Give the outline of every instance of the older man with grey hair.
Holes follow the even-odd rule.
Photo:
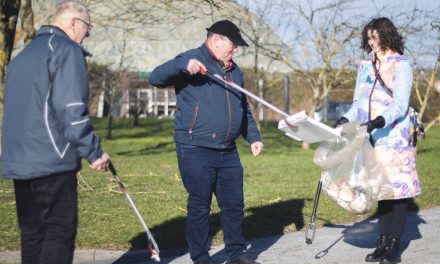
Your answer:
[[[81,168],[81,158],[86,158],[93,169],[100,170],[108,170],[109,156],[101,150],[99,140],[94,133],[88,114],[88,74],[85,57],[90,54],[79,45],[88,36],[91,27],[89,14],[85,6],[76,1],[63,1],[56,6],[51,25],[41,27],[34,40],[13,59],[8,66],[5,87],[3,128],[2,135],[2,176],[7,179],[13,179],[15,193],[18,222],[21,233],[21,247],[22,263],[38,263],[51,264],[72,263],[78,218],[77,191],[77,173]]]

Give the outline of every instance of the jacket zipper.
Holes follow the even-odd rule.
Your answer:
[[[228,128],[227,133],[225,139],[225,143],[226,143],[229,137],[230,132],[231,128],[231,122],[232,116],[231,118],[232,112],[230,102],[229,94],[228,92],[228,88],[226,84],[225,85],[226,90],[225,88],[226,97],[228,112]],[[224,72],[224,79],[227,80],[226,76],[226,72]],[[232,73],[231,75],[231,80],[232,78]]]
[[[228,113],[228,127],[224,142],[227,142],[230,133],[232,120],[232,113],[230,101],[228,90],[229,90],[227,85],[225,82],[225,94],[227,103]],[[227,79],[226,69],[225,71],[217,62],[217,65],[220,69],[223,74],[223,77],[226,81]],[[231,75],[231,79],[233,82],[232,77],[232,73]]]
[[[192,118],[188,132],[189,132],[190,138],[192,141],[192,132],[193,132],[192,130],[195,125],[195,123],[197,118],[199,107],[200,106],[196,106],[196,107],[193,112]]]

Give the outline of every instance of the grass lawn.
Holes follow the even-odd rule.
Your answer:
[[[112,140],[104,140],[106,120],[94,120],[95,129],[102,139],[102,146],[111,156],[113,162],[129,192],[152,231],[161,248],[185,247],[184,225],[186,212],[186,193],[180,179],[172,134],[173,120],[142,119],[139,127],[133,128],[130,120],[116,120]],[[320,176],[320,170],[312,161],[314,150],[318,145],[314,143],[309,150],[302,149],[301,144],[288,138],[276,129],[276,123],[263,124],[262,132],[265,148],[259,157],[252,157],[248,144],[242,139],[237,142],[245,172],[245,214],[244,231],[247,239],[276,235],[303,230],[309,221],[316,187]],[[77,238],[77,248],[90,248],[123,249],[146,247],[146,237],[119,188],[110,173],[95,173],[83,162],[84,169],[79,173],[79,226]],[[427,131],[427,139],[419,143],[417,161],[418,171],[422,186],[422,194],[414,200],[413,209],[423,209],[440,206],[440,163],[437,159],[440,155],[440,127],[436,126]],[[15,211],[15,204],[12,182],[0,179],[0,251],[18,249],[20,244]],[[338,224],[365,219],[371,215],[353,216],[339,207],[323,193],[320,200],[316,224],[319,226],[327,224]],[[211,232],[214,244],[222,243],[222,234],[218,207],[214,198],[212,203],[211,224]]]

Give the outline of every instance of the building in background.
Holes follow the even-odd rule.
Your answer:
[[[148,84],[148,79],[140,75],[150,73],[156,66],[184,51],[202,45],[206,38],[206,28],[216,21],[227,18],[233,20],[244,32],[251,34],[252,26],[260,22],[234,0],[214,1],[193,0],[169,1],[147,0],[130,1],[118,0],[99,0],[94,1],[85,1],[91,13],[91,22],[93,26],[90,37],[85,40],[84,47],[94,55],[88,61],[102,65],[106,65],[114,71],[128,71],[140,74],[136,83],[140,79]],[[126,89],[118,94],[117,106],[112,107],[114,116],[128,117],[137,111],[141,111],[140,116],[172,116],[176,104],[173,90],[163,90],[143,85],[139,87],[135,85]],[[282,63],[260,54],[256,61],[255,50],[251,40],[247,39],[251,46],[247,48],[240,48],[234,59],[242,68],[257,69],[264,71],[285,73],[290,72],[289,68]],[[51,11],[58,0],[41,1],[32,0],[36,28],[48,23]],[[101,117],[106,115],[106,103],[104,91],[91,91],[97,98],[91,98],[91,113]],[[281,47],[287,53],[291,51],[283,42],[268,26],[264,25],[264,30],[259,35],[270,45]],[[13,56],[23,47],[23,42],[18,38]],[[101,89],[95,85],[90,89]]]

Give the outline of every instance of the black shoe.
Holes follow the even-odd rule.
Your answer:
[[[396,238],[391,238],[388,245],[386,252],[383,258],[381,259],[380,264],[392,264],[399,263],[401,262],[400,249],[399,251],[400,243],[400,239]]]
[[[248,258],[244,256],[241,256],[232,260],[229,260],[229,261],[225,263],[227,264],[260,264],[260,263]]]
[[[378,245],[372,253],[367,255],[365,259],[366,262],[379,262],[384,256],[386,252],[389,241],[389,235],[380,235],[380,237],[378,241]]]

